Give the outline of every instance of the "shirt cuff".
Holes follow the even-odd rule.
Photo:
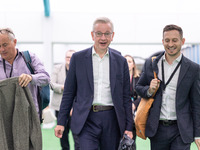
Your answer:
[[[147,96],[150,97],[154,94],[150,94],[149,89],[148,88],[147,92]]]

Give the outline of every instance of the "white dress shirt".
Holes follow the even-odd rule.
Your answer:
[[[92,53],[93,70],[94,84],[94,96],[93,105],[100,105],[113,106],[112,97],[111,98],[110,80],[110,70],[109,55],[108,50],[106,53],[103,58],[99,57],[99,56],[95,51],[93,46]]]
[[[176,92],[178,80],[179,75],[181,66],[180,65],[176,72],[167,86],[166,85],[165,91],[163,91],[162,101],[160,117],[160,120],[177,120],[176,109]],[[163,59],[164,69],[164,75],[165,83],[167,82],[173,72],[180,61],[182,57],[182,53],[176,60],[175,59],[171,65],[166,61],[165,55],[159,60],[158,65],[159,71],[158,75],[159,79],[162,79],[162,68],[161,63]]]

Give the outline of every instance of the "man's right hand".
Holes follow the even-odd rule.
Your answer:
[[[57,125],[54,130],[55,134],[56,137],[61,138],[62,138],[62,137],[64,130],[64,126],[58,125]]]
[[[150,82],[149,93],[152,95],[154,93],[157,88],[159,88],[160,84],[160,80],[156,79],[152,79],[151,84]]]

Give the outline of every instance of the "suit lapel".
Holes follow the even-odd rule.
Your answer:
[[[94,91],[93,77],[93,73],[92,60],[92,47],[88,49],[85,56],[85,63],[86,61],[85,65],[87,66],[85,66],[87,73],[88,80],[92,90],[93,93]]]
[[[152,64],[152,68],[154,72],[155,70],[157,77],[158,75],[159,70],[158,67],[158,63],[161,58],[164,54],[164,52],[162,53],[157,56],[156,57],[153,61]]]
[[[189,63],[187,63],[187,59],[183,56],[182,55],[183,58],[182,59],[180,71],[178,80],[177,89],[180,84],[183,78],[187,72],[189,68]]]
[[[109,54],[110,64],[110,80],[111,92],[113,95],[116,80],[116,73],[117,67],[116,60],[111,50],[109,50]]]

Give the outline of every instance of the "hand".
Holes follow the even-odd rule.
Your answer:
[[[61,88],[61,91],[64,91],[64,84]]]
[[[58,125],[57,125],[54,130],[55,134],[56,137],[61,138],[62,138],[62,137],[64,130],[64,126]]]
[[[72,116],[73,108],[72,108],[70,112],[70,116]]]
[[[28,74],[21,74],[19,77],[19,85],[22,87],[26,87],[32,80],[32,76]]]
[[[149,91],[150,94],[153,94],[158,87],[159,89],[160,84],[160,80],[156,79],[152,79],[150,84]]]
[[[126,134],[132,139],[133,138],[133,134],[132,131],[129,131],[127,130],[123,133]]]
[[[195,139],[195,142],[197,146],[198,150],[200,150],[200,139]]]
[[[132,111],[134,112],[136,109],[136,107],[134,103],[132,103]]]

